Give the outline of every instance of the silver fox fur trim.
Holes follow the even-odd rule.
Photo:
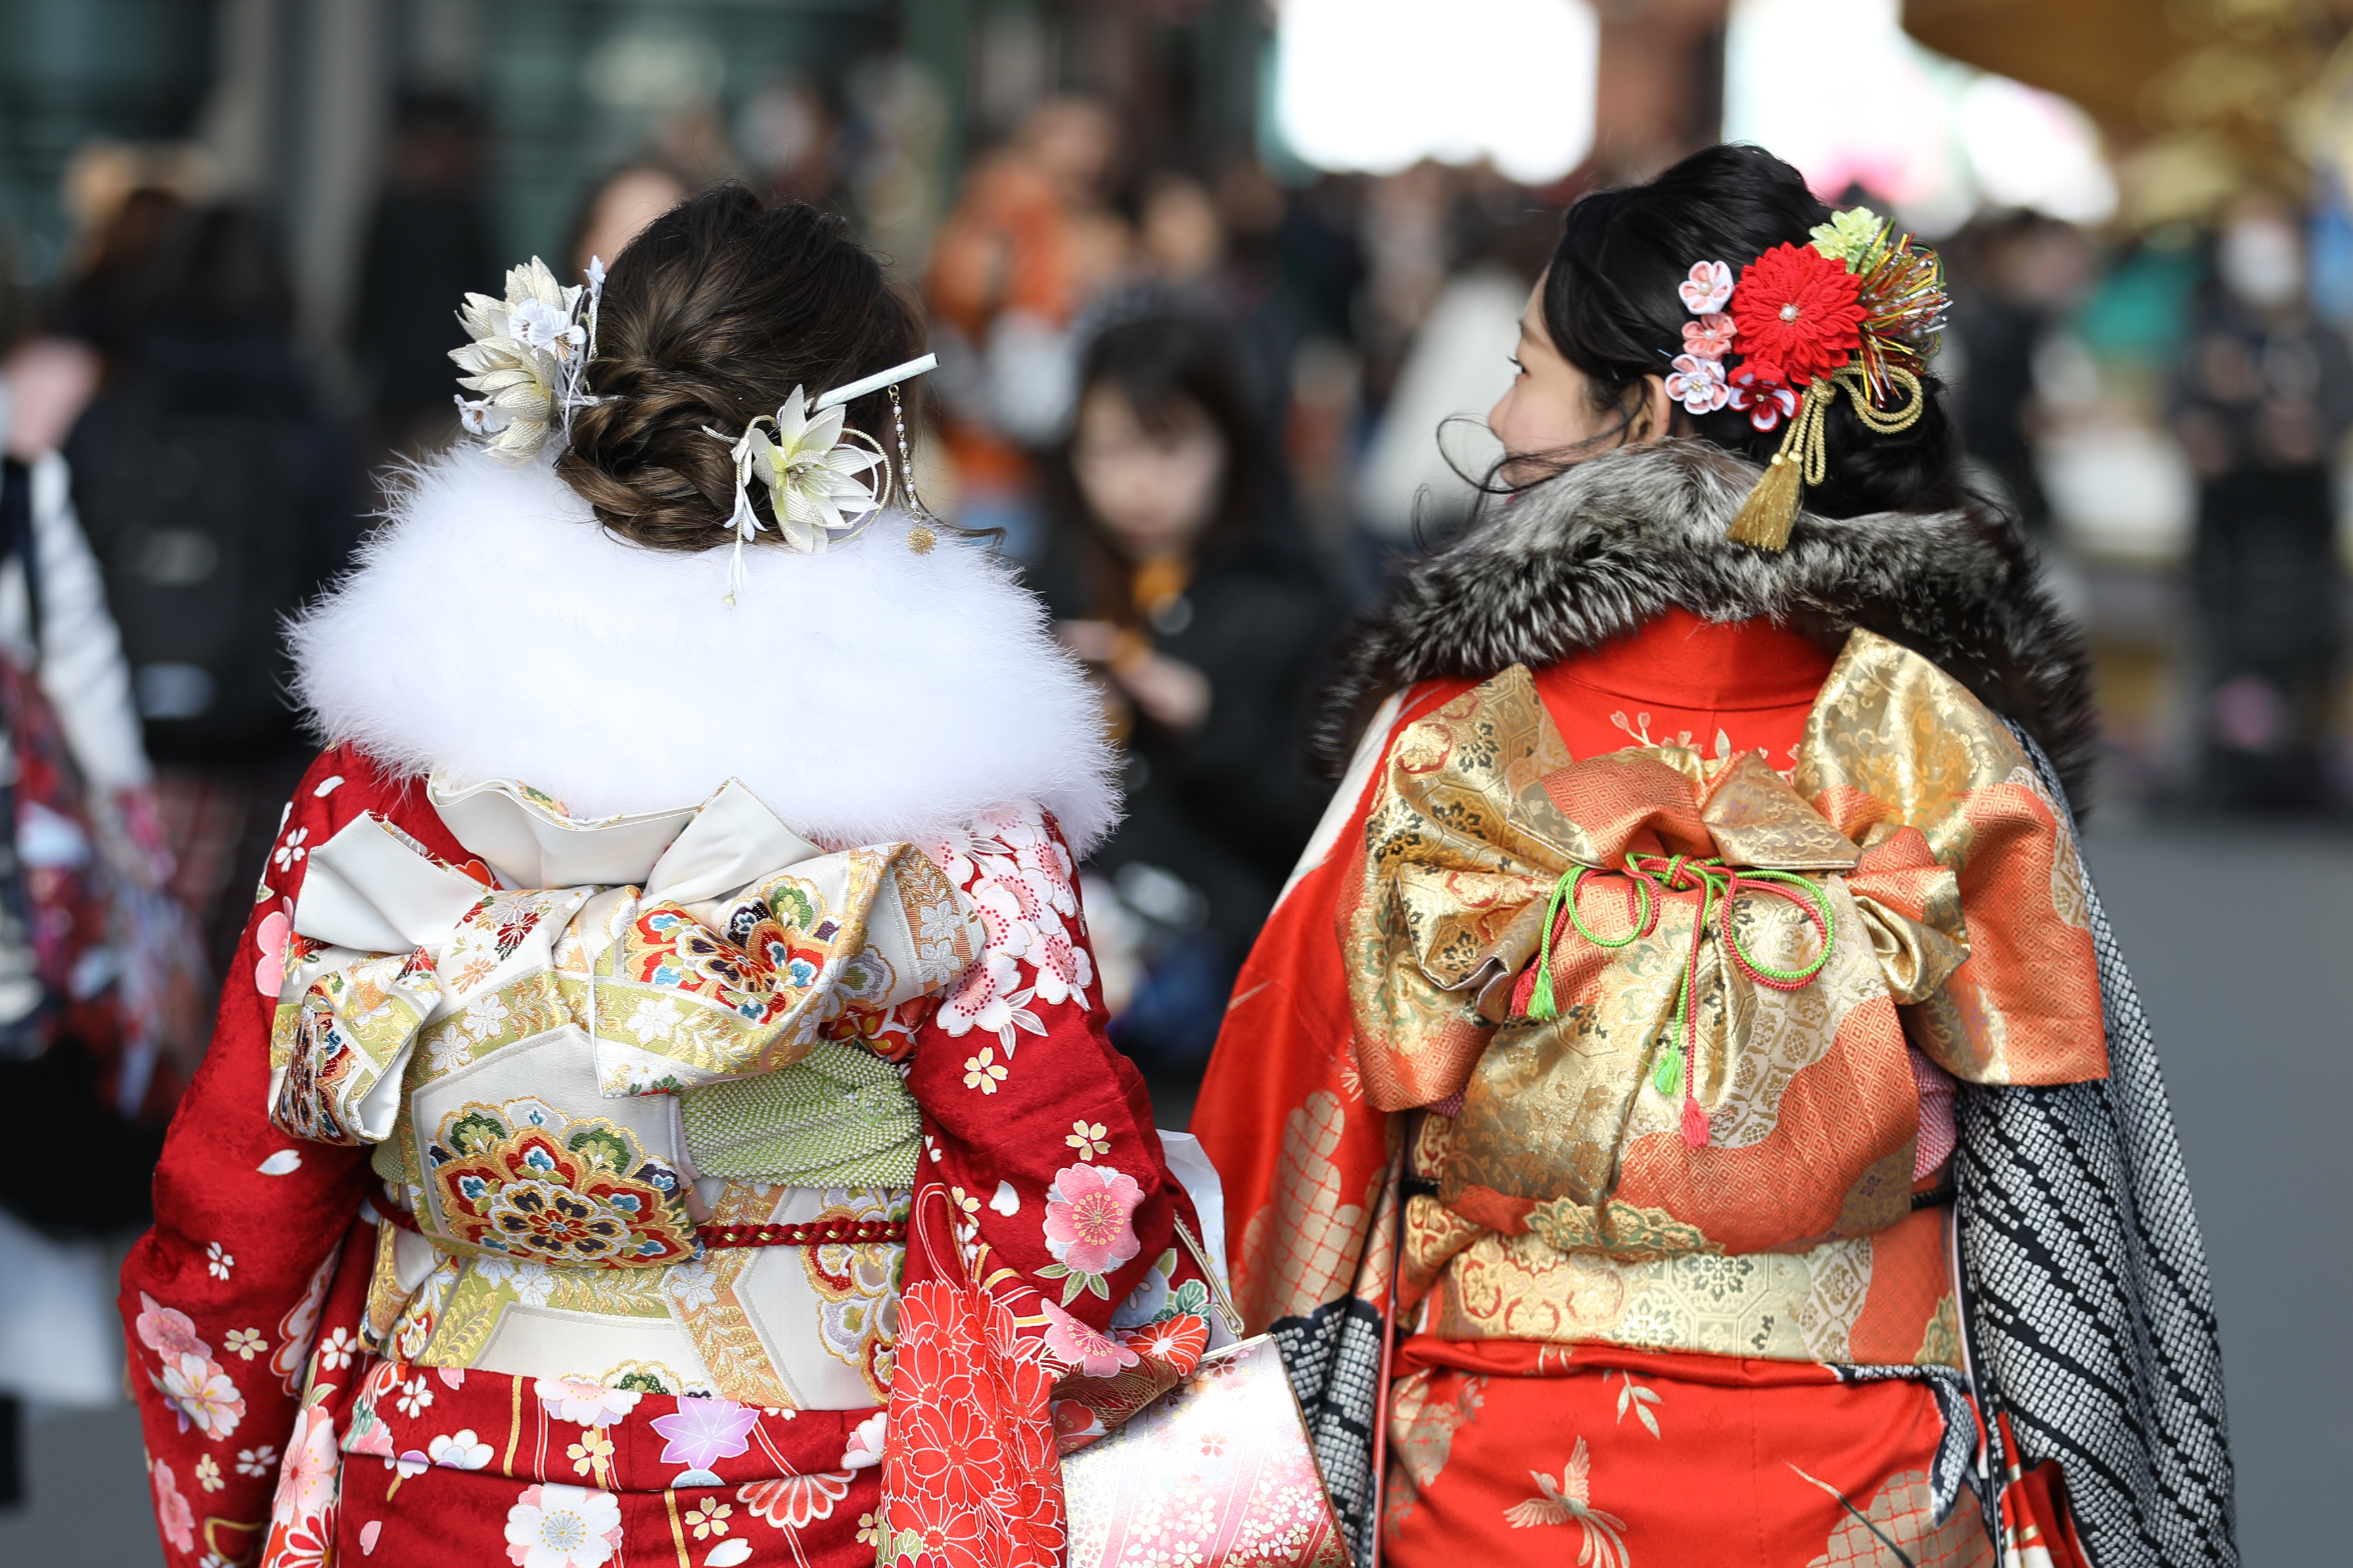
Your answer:
[[[1518,662],[1536,668],[1628,634],[1672,605],[1717,622],[1760,618],[1805,631],[1833,646],[1862,626],[1928,658],[2043,746],[2081,811],[2095,755],[2096,726],[2088,651],[2083,636],[2043,587],[2036,551],[2011,521],[1975,510],[1872,514],[1838,520],[1801,511],[1784,553],[1732,543],[1725,534],[1760,469],[1701,440],[1672,439],[1595,458],[1493,506],[1458,542],[1400,570],[1386,604],[1347,638],[1314,740],[1319,758],[1335,772],[1383,694],[1433,677],[1485,678]]]

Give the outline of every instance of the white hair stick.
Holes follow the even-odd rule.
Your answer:
[[[826,393],[809,404],[808,412],[813,415],[905,381],[937,367],[936,354],[927,353],[921,357]]]

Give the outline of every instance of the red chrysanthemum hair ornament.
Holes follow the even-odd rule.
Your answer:
[[[1733,540],[1776,552],[1786,547],[1805,485],[1823,483],[1827,471],[1825,432],[1829,406],[1842,389],[1865,426],[1880,435],[1900,432],[1917,421],[1926,405],[1920,376],[1949,304],[1937,258],[1874,213],[1858,206],[1811,230],[1810,246],[1779,245],[1753,259],[1737,275],[1723,261],[1696,262],[1678,291],[1695,321],[1683,328],[1685,353],[1675,357],[1666,390],[1695,416],[1725,406],[1747,413],[1755,429],[1769,432],[1788,421],[1788,434],[1728,531]]]

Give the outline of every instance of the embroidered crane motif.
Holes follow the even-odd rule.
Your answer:
[[[1514,1528],[1579,1524],[1584,1539],[1577,1561],[1580,1568],[1626,1568],[1630,1561],[1621,1537],[1625,1523],[1614,1515],[1590,1507],[1590,1456],[1586,1439],[1579,1437],[1557,1483],[1545,1472],[1530,1472],[1541,1495],[1508,1508],[1504,1517]]]

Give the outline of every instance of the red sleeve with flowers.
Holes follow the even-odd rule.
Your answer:
[[[1189,1199],[1167,1170],[1140,1079],[1108,1041],[1069,848],[1050,817],[1012,809],[983,816],[968,831],[923,847],[980,910],[988,930],[983,955],[921,1026],[908,1082],[922,1109],[924,1136],[909,1235],[883,1479],[886,1564],[928,1558],[952,1568],[1059,1563],[1064,1538],[1059,1456],[1099,1436],[1189,1373],[1207,1345],[1208,1291],[1176,1230],[1199,1231]]]
[[[270,1031],[292,911],[312,847],[363,813],[376,812],[454,864],[466,857],[415,788],[387,778],[365,755],[346,745],[320,755],[297,789],[261,877],[255,907],[227,980],[211,1047],[174,1118],[154,1182],[154,1226],[128,1256],[121,1280],[132,1384],[139,1400],[158,1523],[172,1568],[215,1568],[250,1562],[260,1549],[320,1312],[346,1233],[372,1184],[367,1150],[293,1140],[267,1118]]]

